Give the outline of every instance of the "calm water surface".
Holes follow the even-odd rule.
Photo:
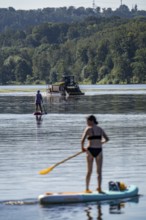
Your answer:
[[[146,195],[146,186],[145,182],[146,178],[146,113],[146,86],[142,85],[137,86],[99,86],[87,86],[81,87],[85,90],[86,95],[82,97],[76,97],[65,99],[57,97],[50,98],[45,96],[44,101],[48,114],[43,116],[42,121],[37,122],[32,114],[34,110],[34,93],[16,92],[13,94],[5,93],[0,95],[0,198],[0,220],[48,220],[52,219],[57,220],[70,220],[79,219],[90,220],[94,219],[105,220],[146,220]],[[94,113],[97,117],[101,126],[105,129],[110,138],[110,142],[104,146],[103,186],[103,188],[107,188],[109,180],[122,181],[128,185],[135,184],[139,187],[140,193],[144,196],[127,201],[96,203],[42,206],[37,201],[37,196],[47,191],[51,192],[64,191],[83,191],[85,186],[86,163],[86,159],[84,154],[77,157],[61,165],[45,176],[38,175],[38,171],[52,165],[61,160],[79,151],[80,151],[80,138],[85,126],[85,118],[89,113]],[[96,176],[94,171],[91,184],[91,189],[96,189]]]

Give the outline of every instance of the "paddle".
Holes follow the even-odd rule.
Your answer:
[[[80,152],[79,152],[63,160],[48,168],[44,169],[39,172],[39,174],[44,175],[45,175],[52,171],[54,168],[63,163],[79,155],[82,153],[85,153],[82,151]]]
[[[46,113],[47,115],[47,112],[45,108],[44,103],[42,103],[45,115]]]

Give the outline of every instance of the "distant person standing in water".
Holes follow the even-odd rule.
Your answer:
[[[42,112],[42,106],[43,100],[42,96],[39,90],[38,90],[35,98],[36,112],[39,111],[41,111],[42,114],[43,110]]]
[[[98,123],[95,116],[93,115],[89,115],[91,116],[87,117],[87,127],[86,127],[82,136],[81,145],[82,151],[86,151],[87,155],[87,166],[86,185],[86,193],[90,193],[93,191],[90,191],[89,186],[92,172],[93,164],[94,159],[95,159],[97,168],[98,184],[97,191],[100,193],[102,193],[101,183],[102,181],[102,166],[103,158],[102,145],[108,141],[110,140],[102,128],[98,126]],[[84,144],[86,139],[88,139],[88,144],[86,149],[84,146]]]

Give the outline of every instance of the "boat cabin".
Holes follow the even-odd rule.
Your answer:
[[[78,84],[75,82],[74,77],[75,76],[63,76],[62,81],[60,82],[54,83],[56,84],[49,85],[48,92],[48,93],[52,95],[55,94],[59,94],[64,96],[69,95],[84,95],[84,93],[82,93],[80,89]]]

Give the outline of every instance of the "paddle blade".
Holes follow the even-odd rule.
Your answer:
[[[39,174],[41,175],[45,175],[52,171],[54,168],[54,166],[52,166],[48,168],[40,171]]]

